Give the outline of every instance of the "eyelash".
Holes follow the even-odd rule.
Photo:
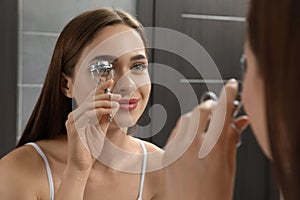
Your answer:
[[[143,70],[147,69],[147,65],[142,63],[138,63],[140,64],[136,64],[130,69],[136,69],[136,68],[141,66],[143,68],[141,69],[137,69],[137,71],[145,71]]]

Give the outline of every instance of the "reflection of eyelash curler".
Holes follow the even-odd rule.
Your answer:
[[[94,64],[89,67],[89,70],[91,74],[92,78],[98,85],[114,78],[114,73],[113,66],[110,62],[106,61],[98,61],[98,62]],[[109,95],[109,99],[111,102],[111,93],[110,88],[108,88],[104,90],[105,93]],[[112,122],[112,114],[109,114],[109,121]]]

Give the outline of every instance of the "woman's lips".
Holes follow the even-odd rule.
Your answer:
[[[137,99],[132,98],[130,99],[122,99],[119,101],[118,102],[120,105],[119,109],[122,110],[132,111],[133,110],[137,107],[138,103],[139,100]]]

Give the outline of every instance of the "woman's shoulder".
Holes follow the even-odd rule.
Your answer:
[[[24,174],[24,175],[28,175],[29,174],[27,173],[34,169],[35,166],[40,164],[40,160],[39,156],[32,147],[28,145],[25,145],[15,149],[9,153],[0,160],[0,170],[4,169],[6,174],[10,172],[18,173],[22,172],[28,172]]]
[[[148,153],[158,152],[159,153],[163,153],[164,151],[164,150],[152,143],[144,140],[136,139],[142,141],[144,144]]]
[[[0,191],[1,195],[6,195],[11,199],[33,199],[36,197],[46,197],[50,194],[47,193],[48,189],[47,174],[44,160],[35,148],[31,145],[24,145],[15,149],[9,153],[0,160]],[[49,160],[57,159],[58,160],[64,160],[64,154],[59,152],[59,151],[63,152],[64,147],[66,147],[64,140],[58,139],[51,140],[41,140],[34,143],[37,144]],[[18,190],[18,193],[14,192]]]
[[[148,189],[152,191],[154,195],[154,196],[151,198],[156,199],[157,196],[161,196],[161,189],[162,189],[165,182],[165,168],[161,165],[163,164],[163,160],[164,150],[159,147],[151,142],[145,141],[143,139],[142,143],[143,142],[147,150],[147,175],[145,180],[146,184],[145,188],[146,187],[150,187]],[[159,198],[162,199],[164,198]]]
[[[16,199],[19,197],[22,199],[31,199],[37,195],[38,187],[40,178],[42,174],[42,169],[43,162],[40,156],[35,151],[30,145],[25,145],[15,149],[9,153],[0,160],[0,186],[1,194],[6,195],[11,198]]]
[[[28,170],[33,170],[35,167],[40,169],[41,165],[45,165],[43,159],[36,149],[35,149],[33,145],[24,145],[22,146],[17,148],[13,150],[5,156],[0,160],[1,166],[1,168],[9,168],[10,170],[19,169],[19,167],[21,171]],[[43,153],[45,153],[47,157],[50,156],[54,156],[58,157],[60,156],[55,154],[61,154],[61,153],[57,153],[57,149],[59,149],[63,153],[62,149],[64,149],[66,143],[65,140],[58,138],[59,139],[45,140],[41,140],[34,143],[37,146],[41,149]],[[29,166],[28,168],[25,166]]]
[[[150,152],[163,152],[164,150],[152,143],[145,141],[144,142],[144,143],[149,153]]]

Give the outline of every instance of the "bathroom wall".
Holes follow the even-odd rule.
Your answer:
[[[18,112],[17,139],[18,139],[23,130],[32,111],[38,97],[48,68],[55,43],[62,28],[75,16],[86,10],[104,6],[107,7],[120,8],[134,15],[136,14],[136,0],[91,0],[87,1],[79,0],[25,0],[19,0],[19,64],[18,85]]]
[[[12,149],[15,145],[16,126],[17,110],[16,106],[17,104],[17,86],[16,88],[17,80],[18,47],[17,40],[18,36],[17,32],[18,26],[18,14],[17,16],[18,5],[17,0],[0,0],[0,57],[1,63],[0,67],[1,71],[0,76],[0,89],[1,93],[0,104],[0,144],[0,158]]]

